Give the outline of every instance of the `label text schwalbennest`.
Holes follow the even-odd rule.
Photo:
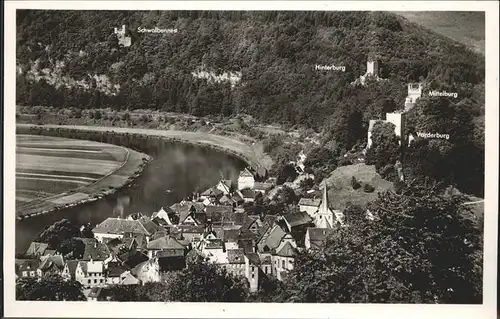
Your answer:
[[[156,27],[152,29],[138,27],[137,31],[140,33],[178,33],[178,29],[163,29]]]

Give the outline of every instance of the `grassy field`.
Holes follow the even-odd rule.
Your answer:
[[[326,181],[328,188],[329,201],[333,204],[335,209],[344,210],[349,203],[360,205],[364,207],[367,203],[375,200],[378,196],[378,192],[382,192],[393,188],[392,182],[384,180],[375,170],[375,165],[356,164],[354,165],[342,166],[333,171]],[[356,190],[353,189],[351,185],[351,180],[353,176],[362,184],[368,183],[376,189],[371,193],[364,192],[362,187]]]
[[[143,154],[118,146],[88,141],[43,136],[25,135],[16,135],[16,212],[18,216],[35,213],[53,208],[86,200],[100,192],[124,185],[142,162]]]

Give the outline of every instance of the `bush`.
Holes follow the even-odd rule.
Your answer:
[[[352,161],[346,158],[342,158],[338,161],[338,165],[339,167],[342,166],[346,166],[354,164],[352,162]]]
[[[365,190],[363,191],[367,193],[371,193],[375,190],[374,187],[369,184],[364,184],[363,190]]]
[[[351,185],[354,190],[356,190],[360,188],[361,186],[361,184],[357,181],[355,177],[353,176],[351,180]]]

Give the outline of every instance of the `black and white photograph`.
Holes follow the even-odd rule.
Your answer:
[[[347,312],[313,306],[414,305],[403,316],[419,318],[420,306],[470,306],[469,312],[455,310],[454,319],[476,312],[478,319],[496,314],[496,246],[498,207],[498,2],[431,1],[408,5],[353,1],[352,7],[323,1],[309,8],[303,3],[242,2],[164,3],[73,1],[45,4],[8,1],[6,13],[6,48],[11,44],[5,61],[4,138],[4,290],[6,315],[36,315],[28,308],[39,307],[39,315],[76,316],[89,307],[99,316],[170,317],[182,311],[186,317],[213,316],[216,312],[190,312],[199,305],[229,309],[225,316],[294,316],[266,309],[297,309],[296,317],[350,317]],[[161,313],[146,312],[149,306],[163,309]],[[106,306],[106,314],[95,310]]]

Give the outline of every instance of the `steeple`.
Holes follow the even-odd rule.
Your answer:
[[[328,208],[328,203],[327,186],[325,181],[323,184],[323,192],[321,204],[319,209],[319,213],[322,214],[328,213],[329,207]]]

